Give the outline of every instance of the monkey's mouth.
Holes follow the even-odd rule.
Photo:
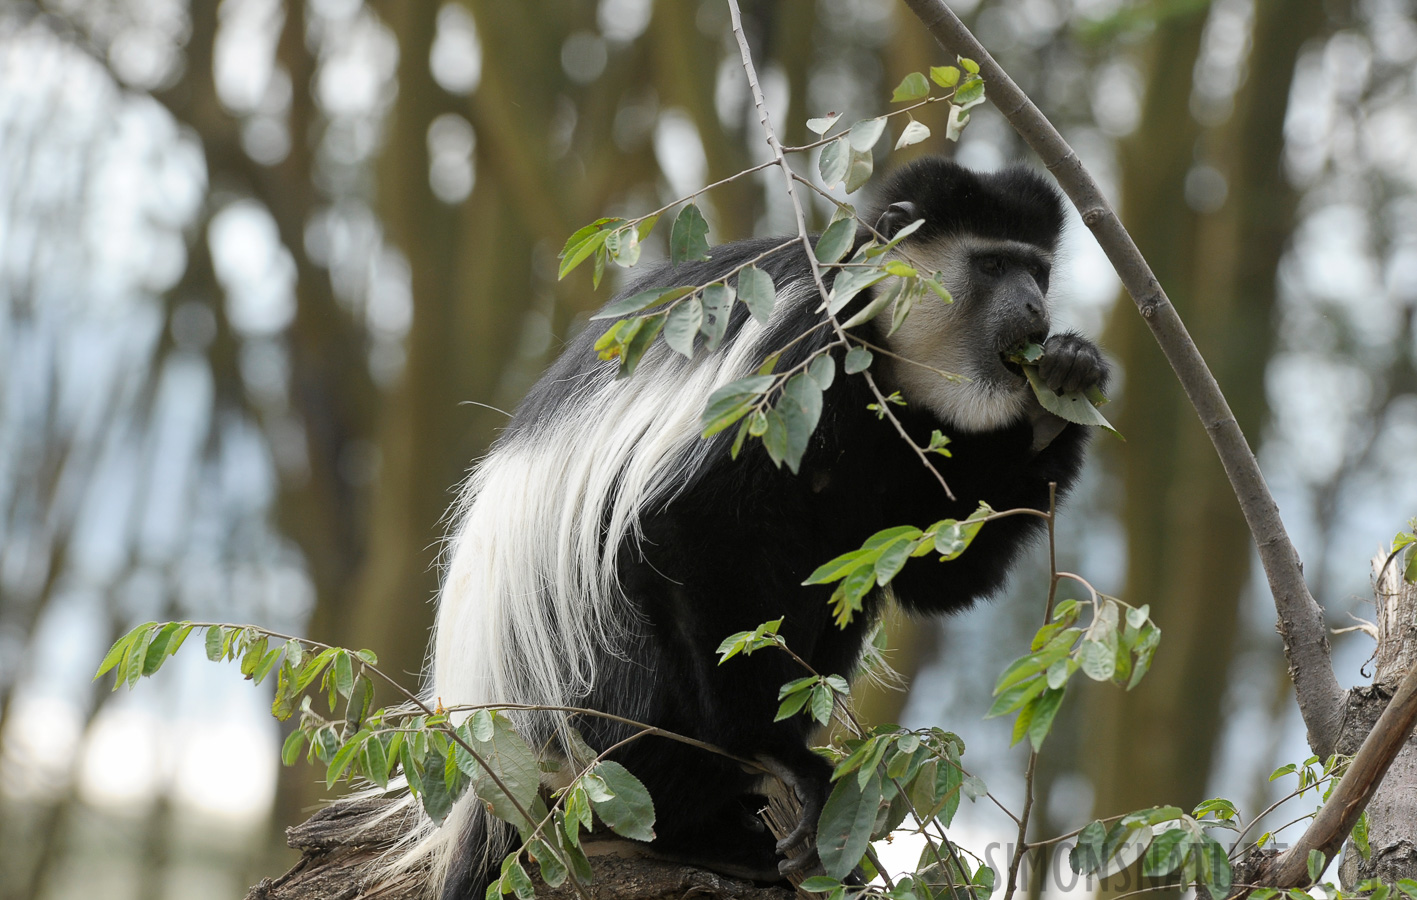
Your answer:
[[[999,360],[1002,367],[1011,375],[1020,380],[1027,380],[1021,365],[1015,361],[1013,357],[1017,355],[1017,350],[1005,352],[999,353]]]

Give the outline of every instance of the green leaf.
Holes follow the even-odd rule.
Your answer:
[[[1352,839],[1362,858],[1366,860],[1371,859],[1371,849],[1369,837],[1369,815],[1366,808],[1360,815],[1351,832]]]
[[[368,732],[360,731],[345,742],[334,755],[327,768],[326,777],[327,788],[332,788],[341,778],[359,753],[362,741],[369,736]]]
[[[367,675],[361,673],[356,679],[350,695],[346,713],[346,729],[356,730],[362,727],[372,702],[373,696],[373,684]]]
[[[855,327],[876,317],[888,306],[901,296],[905,286],[905,282],[901,281],[892,282],[884,291],[877,291],[874,296],[868,303],[842,323],[842,329]]]
[[[883,587],[889,583],[899,572],[909,558],[915,547],[912,539],[900,539],[882,549],[874,564],[874,571],[877,585]]]
[[[930,78],[937,84],[946,89],[954,87],[958,83],[961,74],[959,69],[954,66],[930,67]]]
[[[217,662],[223,658],[223,628],[219,626],[211,626],[207,628],[205,639],[205,651],[208,661]]]
[[[558,280],[562,279],[591,255],[602,248],[612,231],[601,228],[605,224],[619,220],[601,219],[578,230],[569,237],[559,256],[561,262],[558,268]]]
[[[832,189],[846,180],[852,161],[852,151],[847,136],[843,135],[823,147],[818,160],[819,173],[826,188]]]
[[[975,76],[965,77],[956,89],[952,99],[953,103],[963,110],[967,110],[982,103],[985,98],[985,86],[983,80]]]
[[[1107,827],[1098,819],[1084,827],[1077,837],[1076,843],[1069,856],[1069,864],[1074,874],[1086,874],[1099,870],[1105,861],[1104,848],[1108,832]]]
[[[705,346],[709,352],[715,352],[726,332],[731,307],[736,295],[735,288],[719,283],[706,286],[702,291],[703,317],[701,331],[705,338]]]
[[[613,795],[606,799],[596,800],[592,794],[592,803],[596,813],[614,832],[624,837],[646,842],[654,839],[655,812],[651,798],[643,783],[621,765],[612,761],[601,761],[592,772],[603,781]]]
[[[871,566],[874,562],[874,555],[859,549],[847,552],[820,566],[804,581],[802,585],[822,584],[829,583],[842,579],[861,566]]]
[[[387,788],[389,781],[389,763],[384,745],[378,737],[373,737],[363,743],[363,748],[361,752],[365,776],[371,781],[383,788]]]
[[[281,762],[287,767],[292,766],[298,761],[306,739],[305,731],[296,728],[283,742],[281,754]]]
[[[810,713],[813,719],[822,725],[827,725],[830,721],[834,704],[833,691],[825,684],[819,684],[810,691]]]
[[[867,849],[881,799],[881,782],[879,776],[873,774],[863,787],[856,778],[840,778],[826,802],[818,820],[817,848],[826,875],[840,880],[848,875],[858,864]]]
[[[1008,714],[1019,709],[1039,695],[1047,688],[1046,679],[1036,675],[1031,678],[1014,685],[1005,690],[997,697],[985,717],[990,718]]]
[[[1190,834],[1185,830],[1180,828],[1171,828],[1156,836],[1143,857],[1142,868],[1144,876],[1155,878],[1161,878],[1169,875],[1180,867],[1190,848],[1186,844]]]
[[[1297,772],[1297,765],[1293,763],[1289,763],[1275,769],[1267,779],[1271,782],[1285,775]]]
[[[825,117],[809,118],[806,122],[806,127],[811,131],[819,135],[824,135],[840,117],[842,113],[836,112],[830,112]]]
[[[335,688],[341,696],[349,698],[353,692],[354,684],[354,678],[351,660],[347,650],[339,649],[334,655]]]
[[[378,658],[374,651],[367,649],[359,649],[355,654],[358,658],[369,665],[377,666],[378,662]],[[298,665],[298,658],[294,663]],[[290,643],[298,643],[294,641]]]
[[[1307,871],[1311,882],[1317,882],[1322,875],[1324,870],[1327,866],[1328,861],[1324,853],[1316,849],[1311,849],[1308,854],[1307,859]]]
[[[822,893],[833,890],[841,885],[840,880],[831,878],[827,876],[814,876],[804,880],[798,887],[801,890],[811,893]]]
[[[1051,725],[1061,704],[1065,691],[1060,688],[1049,687],[1038,699],[1028,730],[1029,739],[1035,752],[1041,749],[1041,745],[1051,729]]]
[[[748,266],[739,273],[737,281],[738,298],[743,302],[753,317],[761,324],[767,324],[776,302],[775,286],[769,274],[755,266]]]
[[[788,379],[773,410],[781,419],[786,431],[786,439],[781,458],[795,475],[821,415],[823,404],[821,387],[803,372]],[[769,423],[770,432],[772,420],[770,416]]]
[[[676,266],[683,262],[693,260],[705,260],[709,258],[708,253],[709,246],[707,240],[708,226],[699,209],[695,203],[689,203],[680,211],[671,228],[670,245],[671,266]]]
[[[854,219],[842,218],[831,223],[818,239],[813,250],[818,260],[823,265],[834,264],[841,260],[851,248],[854,242],[856,229]]]
[[[921,99],[929,95],[930,89],[929,84],[923,74],[919,72],[912,72],[906,76],[895,89],[891,98],[892,103],[913,101]]]
[[[861,291],[880,282],[890,276],[883,269],[872,266],[847,268],[838,274],[833,283],[827,309],[829,315],[834,315],[845,307]]]
[[[665,341],[669,347],[687,358],[693,357],[695,339],[703,322],[704,311],[702,301],[697,297],[691,297],[677,305],[669,312],[664,328]]]
[[[502,868],[501,878],[504,888],[511,888],[510,892],[514,893],[518,900],[534,900],[534,886],[529,876],[519,861],[516,854],[512,854],[505,859]]]
[[[804,708],[808,700],[812,698],[812,691],[803,689],[786,697],[781,703],[777,712],[774,717],[774,722],[782,721],[795,715]]]
[[[635,319],[630,334],[624,344],[620,357],[620,364],[617,379],[632,375],[640,359],[647,350],[664,325],[668,314],[661,313]]]
[[[707,438],[727,428],[748,412],[762,394],[773,386],[777,376],[767,375],[754,375],[728,383],[713,392],[708,399],[705,410],[700,419],[701,436]]]
[[[92,679],[96,680],[119,664],[127,654],[141,633],[145,632],[153,623],[145,623],[129,631],[114,643],[105,656]],[[121,668],[116,677],[114,689],[125,680]]]
[[[1023,370],[1041,405],[1049,412],[1073,423],[1104,428],[1120,438],[1120,434],[1087,398],[1083,392],[1071,392],[1060,395],[1052,391],[1042,380],[1035,366],[1024,366]]]
[[[493,814],[521,830],[533,827],[535,823],[527,821],[517,806],[535,815],[540,781],[540,772],[535,754],[505,716],[497,715],[494,719],[494,731],[491,739],[474,745],[478,753],[501,781],[500,786],[485,769],[475,766],[473,778],[479,800],[491,809]],[[467,752],[456,746],[452,749],[455,754]],[[459,760],[460,769],[464,760]]]
[[[591,321],[610,319],[617,319],[679,298],[694,292],[697,288],[691,284],[667,288],[652,288],[612,302],[591,317]]]
[[[272,715],[280,721],[285,721],[293,714],[295,706],[295,695],[292,689],[295,677],[294,670],[288,661],[281,664],[278,671],[277,681],[272,704]]]
[[[1224,898],[1229,894],[1233,877],[1231,868],[1226,851],[1217,841],[1207,835],[1202,835],[1201,844],[1194,852],[1197,863],[1197,877],[1214,898]],[[1310,863],[1312,867],[1312,854]]]
[[[847,374],[854,374],[864,371],[870,367],[873,361],[873,355],[866,347],[857,346],[851,348],[846,355],[843,368]]]
[[[168,622],[160,627],[148,643],[142,665],[142,675],[149,676],[157,671],[168,656],[167,649],[168,643],[182,625],[176,622]]]
[[[847,137],[850,147],[855,154],[861,154],[870,151],[878,141],[885,129],[887,120],[883,117],[857,121],[849,131]],[[853,190],[848,186],[848,192]]]
[[[850,154],[849,167],[845,182],[845,189],[847,193],[852,193],[867,183],[873,173],[873,158],[869,150],[857,150],[853,147]]]
[[[823,353],[812,360],[808,367],[807,374],[824,392],[830,388],[834,381],[836,368],[835,361],[830,355]]]
[[[1094,640],[1086,640],[1082,643],[1078,656],[1081,669],[1086,675],[1096,681],[1109,681],[1115,671],[1115,655],[1112,649],[1102,642]]]

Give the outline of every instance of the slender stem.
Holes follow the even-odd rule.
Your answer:
[[[1050,577],[1043,624],[1046,625],[1051,620],[1055,601],[1056,591],[1060,577],[1057,567],[1056,554],[1055,523],[1057,482],[1049,482],[1049,515],[1047,521],[1049,566]]]
[[[739,47],[743,64],[766,140],[773,154],[774,160],[784,173],[785,188],[793,209],[799,238],[809,263],[812,278],[823,303],[827,304],[829,293],[822,278],[821,265],[815,255],[802,204],[795,188],[794,175],[771,123],[741,21],[741,14],[736,0],[728,0],[733,31]],[[879,406],[882,415],[890,421],[898,433],[914,450],[921,461],[934,476],[950,500],[955,498],[947,483],[928,457],[925,450],[917,445],[891,410],[885,396],[880,390],[870,372],[862,373]],[[828,312],[828,319],[839,340],[846,341],[848,337],[834,316]]]
[[[1015,892],[1018,873],[1027,848],[1027,830],[1034,801],[1034,780],[1038,755],[1037,751],[1031,751],[1029,757],[1025,774],[1025,793],[1024,804],[1018,824],[1018,840],[1010,862],[1006,884],[1004,900],[1012,900]]]

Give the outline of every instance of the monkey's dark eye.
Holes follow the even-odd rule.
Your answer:
[[[982,255],[975,258],[975,264],[982,273],[994,277],[1002,276],[1005,272],[1006,264],[1003,257],[996,255]]]
[[[1029,273],[1042,292],[1046,293],[1049,281],[1050,268],[1046,265],[1041,263],[1031,263],[1028,268]]]

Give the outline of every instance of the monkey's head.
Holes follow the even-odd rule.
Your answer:
[[[940,271],[954,302],[946,304],[931,293],[917,303],[895,333],[888,335],[892,310],[886,309],[873,323],[878,341],[903,359],[884,359],[886,378],[910,400],[927,408],[962,431],[990,430],[1010,424],[1023,415],[1032,397],[1021,369],[1006,360],[1009,353],[1029,343],[1043,343],[1050,335],[1049,278],[1063,222],[1063,208],[1057,192],[1038,174],[1020,167],[993,173],[975,173],[941,157],[922,158],[890,174],[880,188],[868,219],[887,240],[918,218],[925,222],[900,245],[901,256],[926,270]],[[963,376],[964,381],[943,377],[939,371]]]

